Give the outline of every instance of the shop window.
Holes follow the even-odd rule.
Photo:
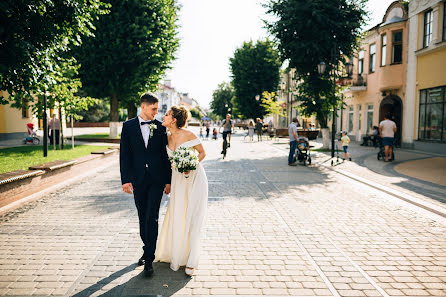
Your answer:
[[[419,129],[418,134],[420,140],[427,140],[446,141],[445,129],[446,125],[445,113],[446,109],[445,102],[445,95],[446,87],[438,87],[436,88],[420,90],[419,122]]]

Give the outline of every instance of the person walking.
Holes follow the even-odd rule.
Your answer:
[[[397,127],[394,121],[391,120],[389,114],[384,115],[384,121],[381,121],[379,125],[379,132],[380,136],[382,139],[382,143],[385,148],[385,162],[393,161],[392,160],[392,149],[394,141],[394,137],[397,130]]]
[[[210,122],[208,121],[207,120],[205,125],[206,129],[206,139],[210,138],[209,137],[210,131]]]
[[[151,276],[154,272],[152,264],[155,258],[155,252],[158,235],[158,222],[160,205],[164,191],[166,195],[170,193],[172,171],[166,147],[168,143],[166,128],[155,117],[158,112],[159,100],[153,93],[145,93],[140,97],[141,107],[141,112],[139,116],[124,122],[120,142],[120,168],[122,188],[125,193],[133,194],[138,215],[140,236],[143,243],[143,254],[137,265],[144,265],[144,276]]]
[[[256,132],[258,137],[258,141],[262,141],[263,125],[262,120],[259,118],[257,118],[256,121]]]
[[[290,150],[288,160],[288,165],[291,166],[296,166],[297,164],[294,156],[297,146],[298,142],[297,127],[298,120],[297,118],[293,118],[288,128],[289,133],[290,145]]]
[[[250,120],[248,126],[248,135],[251,142],[253,141],[254,132],[255,128],[255,124],[254,124],[253,120]]]
[[[49,122],[48,128],[50,132],[49,134],[50,136],[50,145],[53,145],[55,141],[56,145],[59,145],[60,131],[60,120],[57,118],[56,113],[54,113],[51,120]]]
[[[343,149],[343,159],[344,161],[347,156],[349,159],[349,161],[352,161],[350,156],[348,152],[348,148],[350,140],[350,139],[347,135],[347,131],[343,131],[342,134],[341,140]]]

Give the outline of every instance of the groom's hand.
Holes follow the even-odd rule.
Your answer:
[[[133,187],[131,183],[125,183],[127,184],[123,184],[122,187],[123,191],[129,194],[132,194],[133,192]]]
[[[167,196],[170,192],[171,190],[171,185],[170,184],[166,184],[165,189],[164,187],[164,192]]]

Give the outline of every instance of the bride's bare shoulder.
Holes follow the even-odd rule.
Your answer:
[[[193,140],[198,137],[191,131],[187,129],[183,129],[183,134],[184,132],[183,136],[184,135],[187,141]]]

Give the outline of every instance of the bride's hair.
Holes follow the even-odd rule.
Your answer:
[[[178,107],[176,106],[172,106],[170,110],[171,110],[171,113],[172,117],[176,119],[176,124],[178,128],[183,128],[186,124],[186,123],[189,118],[189,112],[186,108],[182,106]]]

